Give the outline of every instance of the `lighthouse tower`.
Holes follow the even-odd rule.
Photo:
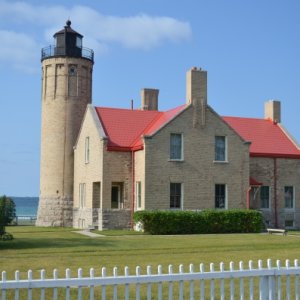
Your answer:
[[[82,40],[83,36],[75,31],[71,27],[71,21],[68,20],[65,27],[60,31],[54,34],[55,45],[47,47],[42,49],[42,89],[41,140],[40,185],[40,195],[37,220],[36,225],[41,226],[72,226],[73,190],[74,162],[73,149],[87,105],[91,103],[92,91],[93,50],[82,47]]]

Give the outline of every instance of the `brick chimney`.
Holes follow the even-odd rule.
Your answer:
[[[186,77],[186,104],[188,105],[192,104],[194,109],[193,118],[193,127],[197,127],[199,122],[203,128],[206,123],[206,117],[207,95],[207,71],[201,69],[201,68],[194,67],[187,72]]]
[[[267,119],[272,121],[275,123],[280,123],[281,121],[281,105],[280,101],[276,100],[270,100],[266,102],[265,103],[265,111],[264,109],[265,119]]]
[[[187,70],[186,81],[186,103],[189,104],[197,105],[196,102],[202,106],[207,104],[207,71],[202,70],[201,68],[193,67],[193,68],[188,71]]]
[[[141,90],[141,109],[144,110],[158,110],[158,98],[159,90],[157,89],[153,89],[145,88]]]

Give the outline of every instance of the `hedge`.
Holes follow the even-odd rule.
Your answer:
[[[136,224],[141,223],[144,231],[151,234],[198,234],[221,233],[256,233],[261,231],[263,227],[263,219],[262,215],[259,211],[251,210],[233,209],[235,210],[214,210],[192,211],[161,211],[157,210],[151,211],[137,211],[134,215],[134,220]]]

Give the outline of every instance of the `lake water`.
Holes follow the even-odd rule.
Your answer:
[[[37,214],[38,205],[39,199],[38,197],[13,197],[12,195],[11,199],[12,198],[16,206],[16,215],[19,216],[36,216]]]

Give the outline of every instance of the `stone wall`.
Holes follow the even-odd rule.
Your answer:
[[[107,209],[105,210],[99,211],[99,230],[116,229],[130,229],[131,227],[132,221],[131,223],[132,214],[131,210],[127,209],[128,210],[113,210]]]
[[[183,202],[182,209],[202,209],[215,207],[215,184],[225,184],[227,188],[227,208],[245,208],[246,204],[246,196],[249,185],[249,144],[242,140],[211,108],[207,107],[205,113],[191,105],[171,122],[151,138],[145,138],[145,209],[169,209],[170,205],[170,182],[177,182],[183,184]],[[183,160],[179,161],[174,161],[170,160],[170,133],[181,133],[183,137]],[[215,162],[215,136],[225,136],[227,145],[227,161],[223,162]],[[195,122],[199,116],[205,114],[205,124]]]
[[[37,224],[41,226],[48,226],[49,222],[65,224],[64,220],[60,219],[62,214],[53,215],[54,219],[50,220],[44,207],[49,207],[52,199],[71,199],[73,196],[74,160],[73,149],[81,124],[87,104],[91,102],[92,62],[86,59],[76,58],[52,57],[43,60],[42,101],[42,108],[41,149],[40,182],[40,207],[38,211]],[[72,205],[68,208],[73,209]]]
[[[270,209],[261,209],[267,223],[272,227],[279,227],[284,228],[286,224],[286,221],[294,221],[294,228],[300,228],[300,189],[299,185],[300,179],[300,159],[273,158],[251,157],[250,162],[250,173],[253,178],[264,185],[270,187]],[[294,186],[294,194],[295,200],[293,209],[285,209],[284,190],[285,186]],[[258,191],[255,201],[252,200],[253,208],[260,209],[260,195]],[[277,216],[274,214],[277,210]],[[275,223],[277,218],[277,224]]]

